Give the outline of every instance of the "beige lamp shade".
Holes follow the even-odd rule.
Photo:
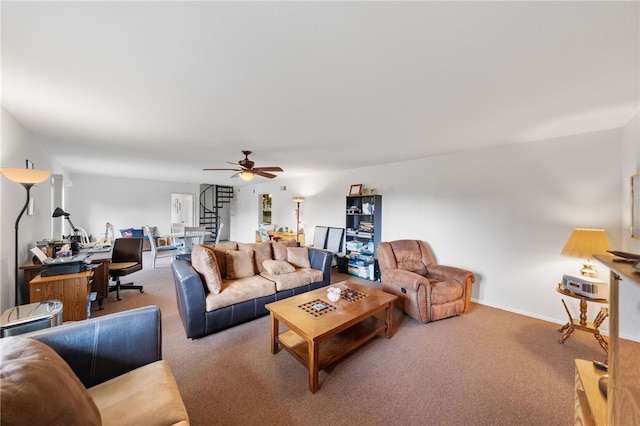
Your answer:
[[[572,232],[561,253],[562,255],[586,259],[591,259],[594,254],[601,254],[606,252],[609,248],[607,237],[605,231],[601,229],[594,229],[576,228]]]
[[[300,196],[295,196],[297,197],[293,197],[293,201],[297,203],[300,203],[304,201],[304,197]]]
[[[36,184],[42,182],[47,179],[51,175],[50,171],[22,168],[0,168],[0,173],[10,180],[17,183],[24,184]]]

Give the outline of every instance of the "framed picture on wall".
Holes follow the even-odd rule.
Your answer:
[[[349,196],[357,196],[362,195],[362,184],[352,184],[349,191]]]

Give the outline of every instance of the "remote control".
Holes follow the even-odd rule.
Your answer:
[[[595,361],[594,359],[593,364],[597,369],[604,371],[608,371],[608,365],[605,363],[599,361]]]

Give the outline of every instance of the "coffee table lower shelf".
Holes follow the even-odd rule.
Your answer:
[[[317,344],[320,344],[319,352],[318,369],[322,369],[330,365],[348,353],[354,350],[369,340],[376,336],[385,335],[387,328],[387,324],[383,321],[375,317],[369,317],[357,324],[348,328],[341,332],[330,337],[326,340],[318,341]],[[278,335],[278,342],[286,350],[306,368],[310,369],[308,342],[292,330],[288,330]]]

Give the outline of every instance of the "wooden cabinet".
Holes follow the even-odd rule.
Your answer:
[[[109,291],[109,265],[111,258],[111,252],[95,253],[91,255],[91,265],[98,265],[93,269],[94,273],[90,291],[97,293],[96,299],[98,303],[99,309],[103,309],[103,301],[108,297]],[[41,264],[35,264],[31,261],[24,263],[20,268],[24,273],[23,285],[28,298],[27,303],[32,303],[35,301],[30,299],[30,295],[29,284],[34,278],[40,274]]]
[[[590,361],[576,360],[576,387],[575,391],[576,405],[575,420],[576,424],[620,426],[625,425],[640,425],[640,401],[638,397],[640,393],[640,346],[635,342],[622,340],[618,338],[619,304],[619,285],[640,286],[640,276],[633,268],[631,264],[614,262],[614,255],[596,255],[595,258],[610,269],[608,371],[609,377],[607,398],[603,397],[598,388],[598,383],[601,373],[597,372]]]
[[[362,196],[346,196],[346,232],[345,255],[347,262],[347,272],[358,277],[371,280],[379,280],[379,271],[376,250],[381,238],[381,224],[382,204],[380,195],[366,195]]]
[[[30,303],[55,299],[62,301],[63,305],[63,321],[75,321],[87,319],[87,301],[90,291],[93,272],[90,270],[78,273],[47,277],[37,276],[29,282],[29,287]]]

